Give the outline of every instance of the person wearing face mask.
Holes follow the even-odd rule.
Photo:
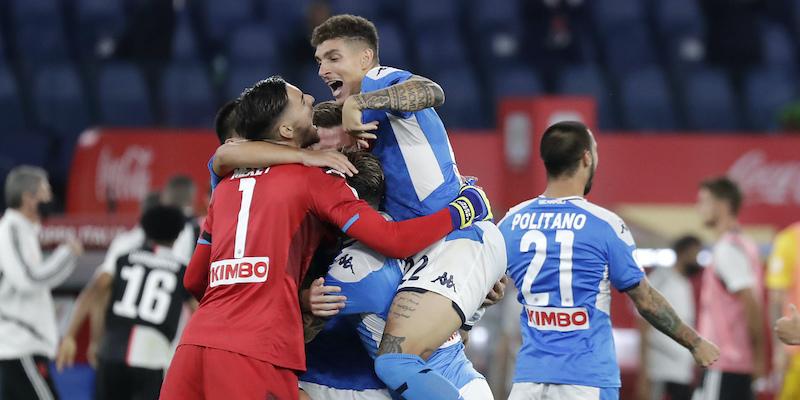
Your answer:
[[[42,168],[22,165],[15,168],[8,174],[5,186],[5,197],[8,207],[0,221],[0,339],[0,398],[7,400],[30,399],[59,399],[49,369],[50,360],[55,356],[58,343],[58,334],[51,290],[70,276],[76,265],[76,259],[82,255],[83,248],[80,242],[73,238],[60,245],[49,257],[43,257],[38,238],[42,215],[39,210],[44,209],[52,199],[52,193],[46,172]]]
[[[638,400],[660,400],[668,392],[673,400],[689,400],[692,396],[691,384],[694,376],[694,364],[692,356],[679,345],[663,334],[657,331],[642,318],[639,322],[639,330],[641,335],[640,362],[641,366],[637,390]],[[703,247],[700,239],[692,235],[686,235],[675,241],[672,247],[676,255],[676,261],[672,268],[656,268],[648,277],[652,286],[662,294],[675,310],[677,315],[690,326],[695,324],[695,308],[693,291],[690,278],[700,272],[701,268],[697,261],[697,255]]]

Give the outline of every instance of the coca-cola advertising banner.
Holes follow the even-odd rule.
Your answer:
[[[800,218],[800,136],[765,137],[757,135],[678,133],[594,132],[598,143],[599,163],[590,200],[611,209],[620,204],[691,204],[695,202],[698,185],[702,180],[713,176],[727,174],[740,184],[746,196],[741,216],[744,223],[772,225],[781,228]],[[198,209],[202,214],[209,177],[206,164],[218,145],[215,134],[208,130],[181,131],[146,130],[91,130],[81,136],[70,173],[67,197],[67,211],[71,214],[137,213],[139,201],[149,190],[160,189],[172,175],[187,174],[198,184]],[[508,208],[522,201],[541,194],[546,184],[544,171],[537,154],[541,132],[533,131],[528,142],[531,157],[524,172],[532,178],[525,180],[514,179],[520,172],[509,173],[518,166],[509,164],[505,151],[512,146],[504,145],[508,137],[499,131],[450,131],[450,137],[461,174],[476,176],[492,201],[496,217],[501,217]]]
[[[80,137],[72,162],[67,190],[66,211],[70,214],[138,214],[140,200],[151,190],[160,190],[171,177],[180,174],[191,176],[198,187],[196,207],[200,210],[204,209],[205,193],[210,178],[206,165],[219,143],[213,131],[207,130],[109,129],[97,129],[84,132]]]
[[[671,203],[690,204],[695,202],[699,183],[705,179],[720,175],[727,175],[739,184],[744,194],[744,203],[740,215],[742,222],[750,224],[768,224],[780,228],[800,219],[800,136],[765,137],[754,134],[736,135],[662,133],[645,135],[625,133],[597,133],[599,161],[594,188],[589,197],[592,201],[610,206],[622,203]]]

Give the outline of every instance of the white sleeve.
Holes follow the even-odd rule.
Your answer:
[[[717,274],[723,282],[729,292],[734,293],[747,288],[754,287],[755,279],[751,264],[745,253],[737,246],[733,243],[725,241],[717,244],[712,248],[713,255],[714,267]]]
[[[37,238],[23,238],[21,230],[12,224],[8,224],[0,233],[0,257],[2,257],[2,271],[3,279],[9,282],[16,290],[25,292],[41,288],[52,288],[58,286],[70,276],[76,265],[76,257],[66,244],[62,244],[48,257],[43,260],[38,259],[39,250]],[[35,243],[37,248],[29,248]]]

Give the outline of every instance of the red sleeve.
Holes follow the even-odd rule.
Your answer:
[[[191,260],[186,270],[183,283],[185,288],[197,301],[201,300],[208,285],[208,275],[210,266],[212,231],[213,214],[211,206],[207,216],[197,244]]]
[[[357,198],[352,188],[347,185],[345,179],[332,174],[309,174],[308,185],[312,210],[321,218],[334,224],[352,237],[380,253],[389,257],[403,259],[419,252],[437,241],[453,230],[450,214],[446,208],[432,215],[398,222],[387,221],[364,201]]]
[[[211,245],[198,243],[194,253],[184,276],[184,287],[197,301],[201,300],[208,286],[208,278],[211,250]]]

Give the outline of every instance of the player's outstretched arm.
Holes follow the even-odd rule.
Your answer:
[[[113,280],[113,276],[105,272],[101,272],[92,279],[81,292],[76,300],[74,311],[70,320],[70,323],[59,347],[58,353],[56,357],[56,365],[59,372],[63,371],[65,365],[70,368],[73,366],[77,348],[76,337],[84,321],[92,310],[93,306],[104,299],[108,299]]]
[[[404,82],[383,89],[351,96],[346,99],[343,105],[343,126],[346,131],[355,135],[357,139],[374,139],[376,135],[365,133],[377,129],[377,123],[362,124],[362,110],[385,110],[405,112],[416,112],[427,108],[436,107],[444,104],[444,92],[440,86],[431,80],[420,76],[414,75]]]
[[[405,81],[387,88],[351,96],[346,100],[344,108],[348,101],[352,101],[358,110],[386,110],[406,112],[414,112],[444,104],[444,92],[438,84],[429,79],[417,75],[413,75]]]
[[[336,151],[319,151],[297,148],[260,141],[239,141],[225,144],[219,147],[215,153],[212,163],[213,172],[217,175],[222,177],[230,173],[237,168],[262,168],[285,164],[300,164],[308,166],[331,168],[350,176],[358,172],[346,156]]]
[[[684,322],[680,318],[666,299],[654,288],[650,285],[649,280],[645,277],[639,283],[637,287],[626,292],[633,301],[639,312],[651,325],[683,346],[690,350],[695,359],[696,363],[702,367],[707,367],[717,360],[719,353],[717,346],[702,337],[693,329]]]

